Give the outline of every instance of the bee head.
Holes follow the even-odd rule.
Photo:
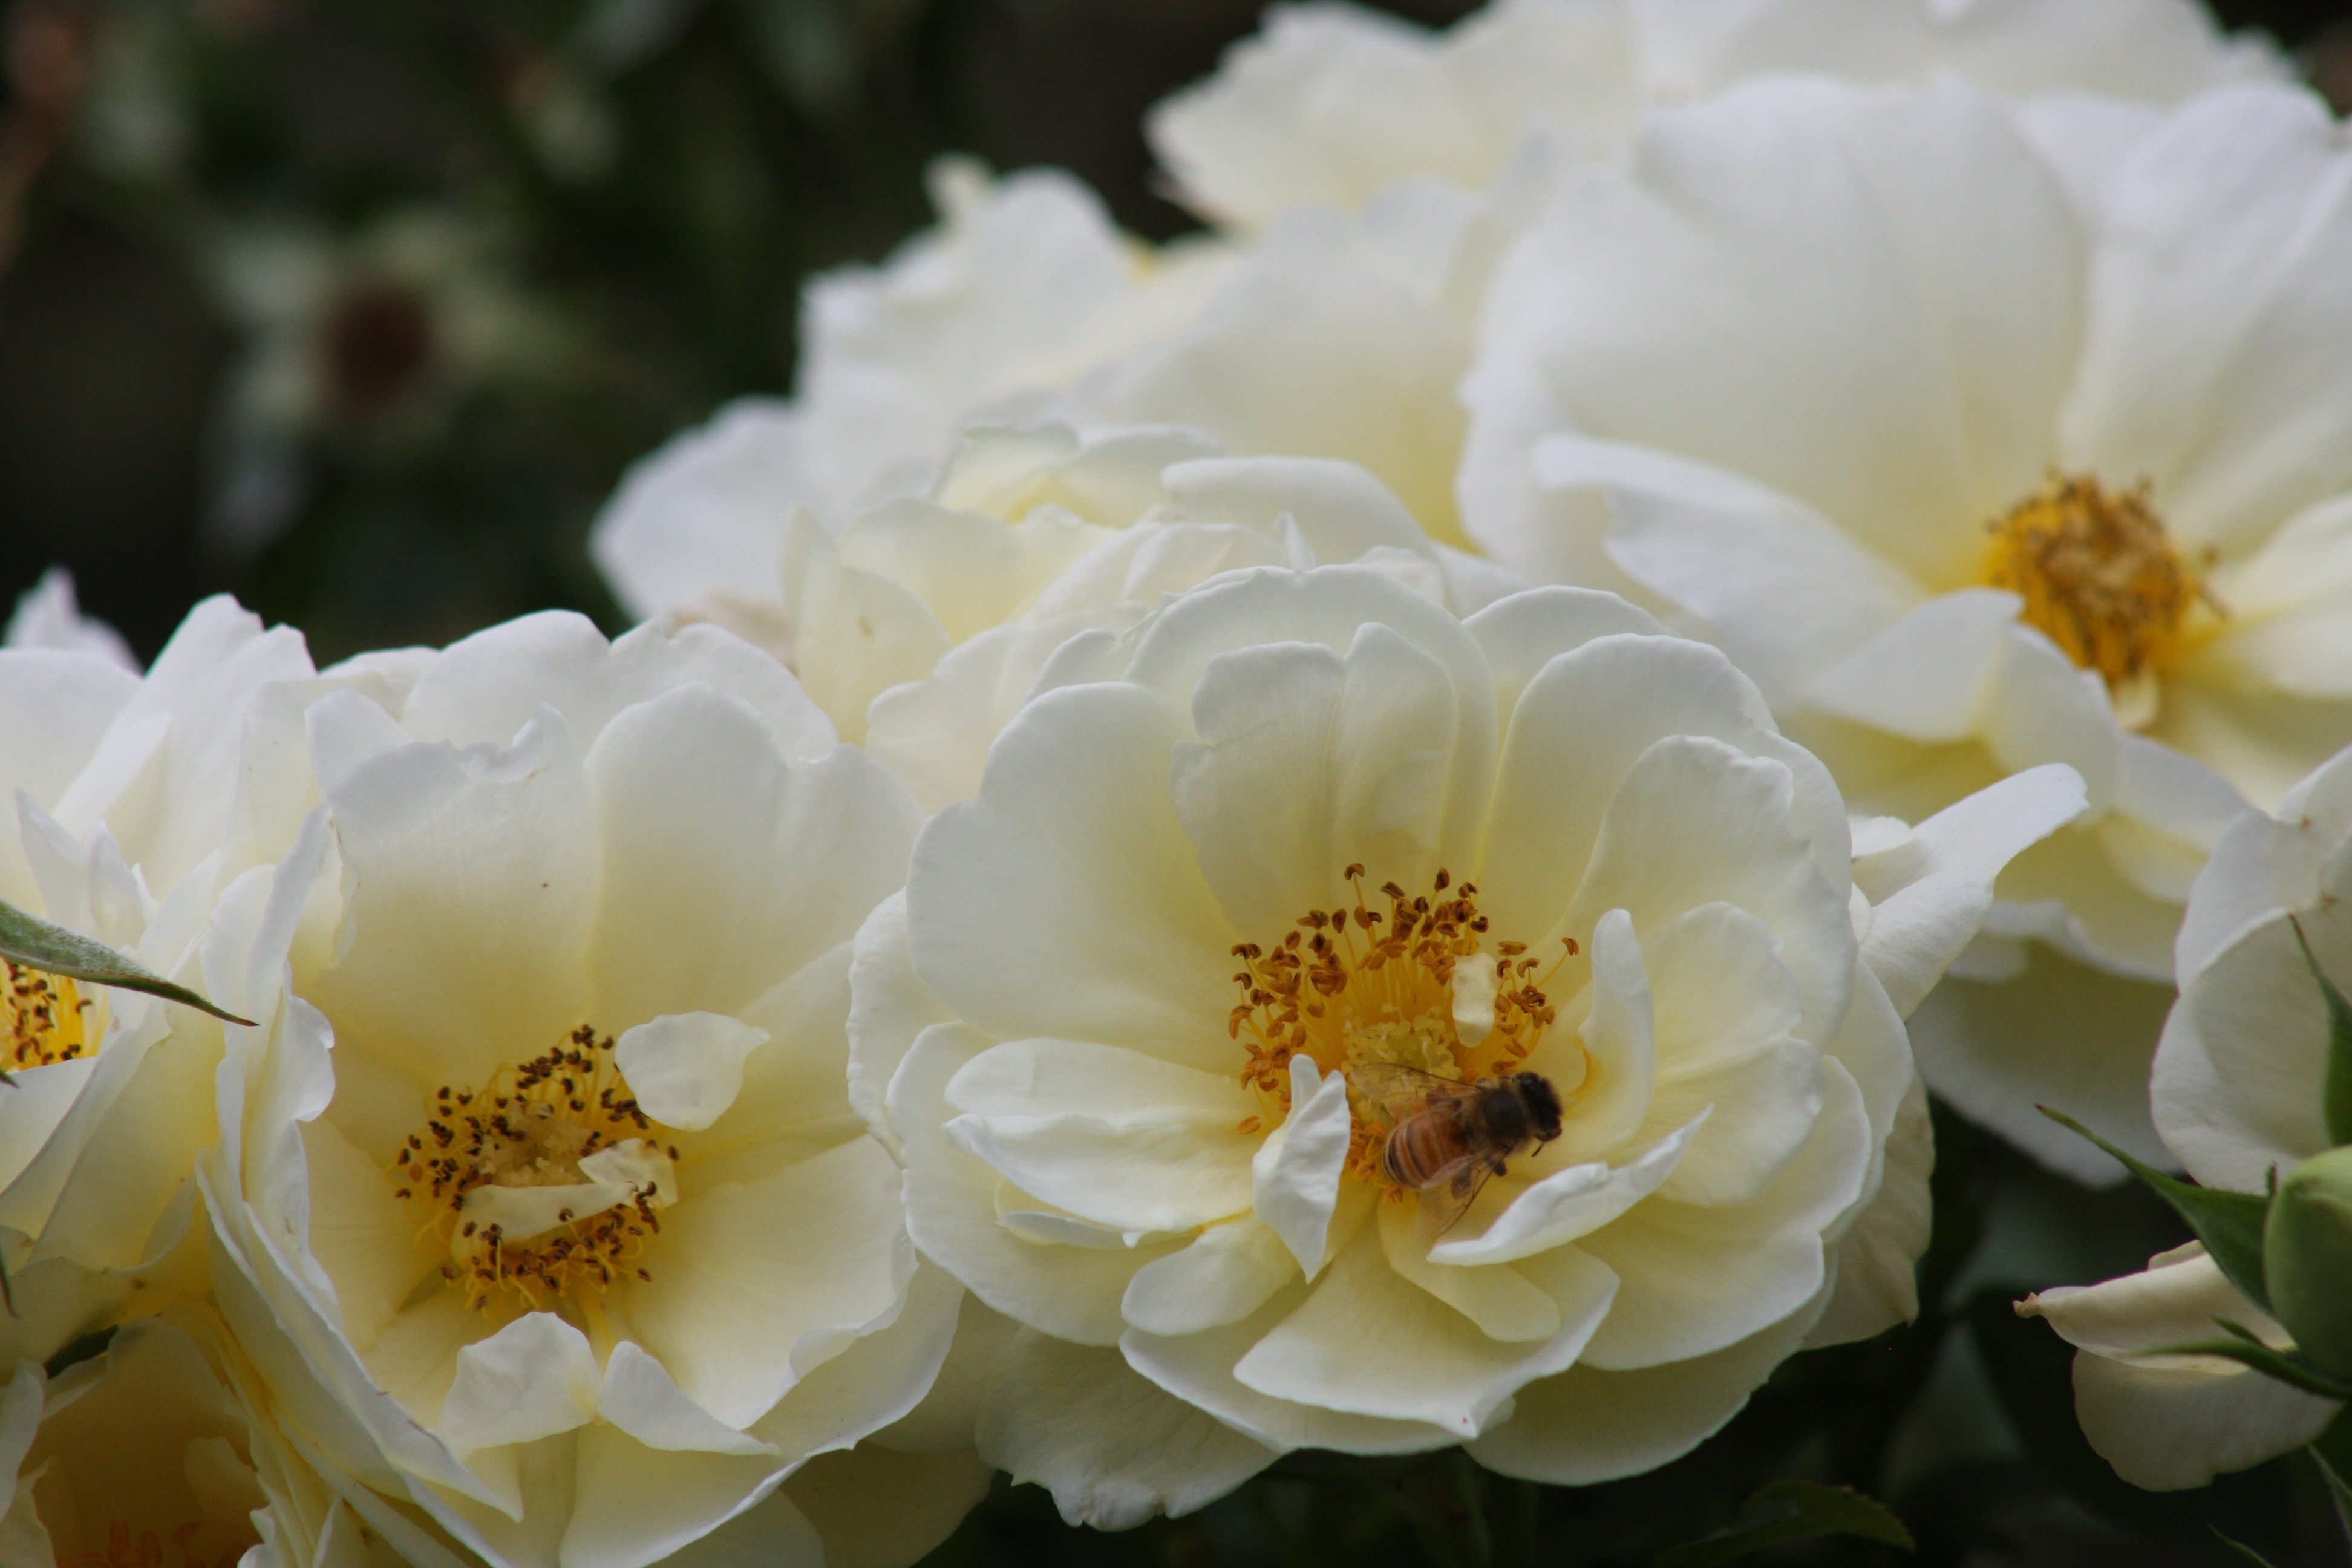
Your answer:
[[[1515,1075],[1515,1087],[1530,1114],[1538,1142],[1549,1142],[1560,1134],[1562,1124],[1562,1108],[1558,1093],[1548,1079],[1531,1071]]]

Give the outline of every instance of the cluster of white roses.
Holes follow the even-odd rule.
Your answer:
[[[2303,953],[2352,986],[2352,157],[2326,106],[2179,0],[1505,0],[1440,36],[1333,5],[1285,11],[1150,128],[1207,237],[1149,250],[1066,178],[941,171],[942,225],[887,263],[811,288],[799,395],[736,405],[640,465],[599,524],[596,555],[640,626],[614,641],[560,613],[316,670],[299,636],[208,601],[142,676],[55,584],[26,603],[0,655],[0,898],[203,992],[236,1021],[11,963],[0,1007],[0,1564],[905,1564],[944,1538],[1000,1468],[1107,1527],[1202,1506],[1297,1447],[1392,1455],[1459,1445],[1496,1472],[1560,1484],[1632,1475],[1691,1450],[1799,1348],[1871,1336],[1911,1316],[1927,1224],[1927,1086],[2057,1167],[2104,1181],[2117,1168],[2032,1110],[2053,1103],[2138,1155],[2244,1192],[2328,1147],[2329,1015]],[[2203,1258],[2167,1255],[2146,1276],[2036,1302],[2083,1346],[2085,1425],[2133,1479],[2184,1486],[2306,1441],[2336,1406],[2224,1358],[2164,1353],[2228,1316],[2289,1342]]]

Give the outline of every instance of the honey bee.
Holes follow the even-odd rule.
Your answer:
[[[1528,1071],[1475,1083],[1462,1082],[1403,1064],[1371,1062],[1347,1068],[1349,1081],[1389,1128],[1380,1158],[1383,1173],[1401,1187],[1417,1192],[1433,1236],[1443,1233],[1461,1217],[1489,1177],[1503,1173],[1509,1159],[1559,1137],[1562,1122],[1562,1102],[1549,1079]]]

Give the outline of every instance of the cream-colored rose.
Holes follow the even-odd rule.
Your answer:
[[[1349,465],[1309,458],[1221,458],[1201,433],[1179,427],[1110,429],[1083,438],[1063,426],[971,432],[926,499],[893,502],[829,539],[802,513],[789,521],[782,620],[771,641],[839,727],[899,772],[929,811],[974,791],[991,742],[1059,648],[1076,637],[1119,633],[1136,625],[1164,598],[1225,572],[1268,564],[1365,562],[1390,572],[1441,603],[1466,611],[1508,589],[1509,578],[1433,543],[1374,476]]]
[[[255,1371],[209,1308],[191,1307],[122,1325],[101,1352],[47,1378],[37,1363],[20,1362],[0,1398],[0,1473],[9,1490],[0,1512],[0,1561],[15,1568],[87,1563],[174,1568],[464,1568],[468,1560],[413,1510],[397,1508],[332,1468],[318,1468],[318,1450],[298,1432],[283,1427]]]
[[[817,1530],[779,1489],[807,1462],[905,1416],[929,1384],[952,1333],[960,1289],[916,1258],[900,1218],[898,1171],[845,1100],[846,971],[857,923],[900,882],[919,812],[887,770],[846,746],[775,661],[715,627],[644,628],[612,645],[577,616],[542,615],[491,629],[427,658],[394,701],[339,690],[303,714],[309,763],[326,803],[307,885],[287,872],[261,922],[278,931],[323,924],[328,940],[296,943],[289,995],[276,968],[215,979],[215,995],[249,1016],[221,1074],[222,1142],[203,1166],[222,1305],[283,1398],[335,1443],[338,1461],[501,1568],[643,1568],[730,1521],[764,1561],[814,1562]],[[976,1493],[963,1484],[896,1523],[942,1537]]]
[[[1698,1443],[1799,1345],[1871,1334],[1908,1314],[1925,1223],[1926,1121],[1901,1022],[1981,920],[2000,863],[2080,808],[2080,783],[2063,766],[2029,773],[1851,859],[1844,807],[1821,764],[1776,732],[1754,688],[1722,658],[1610,595],[1555,587],[1507,597],[1464,619],[1375,569],[1229,573],[1059,659],[997,741],[977,796],[940,812],[918,841],[907,891],[867,921],[852,970],[853,1097],[903,1160],[916,1243],[1015,1325],[980,1405],[982,1457],[1054,1489],[1066,1516],[1116,1525],[1201,1505],[1292,1447],[1393,1453],[1465,1443],[1490,1468],[1559,1483],[1646,1470]],[[1549,1131],[1466,1145],[1492,1179],[1452,1187],[1445,1117],[1423,1125],[1424,1163],[1399,1167],[1415,1096],[1499,1093]]]
[[[373,678],[316,678],[299,634],[270,629],[225,598],[200,603],[144,675],[124,667],[73,611],[69,588],[56,581],[20,614],[0,664],[0,783],[10,795],[0,839],[0,899],[126,952],[151,971],[205,991],[207,968],[283,963],[286,952],[256,952],[247,912],[267,899],[275,870],[302,817],[302,802],[267,748],[247,746],[249,727],[294,692]],[[192,1167],[215,1133],[210,1081],[224,1047],[221,1024],[183,1005],[0,963],[0,1065],[16,1081],[0,1093],[0,1261],[14,1282],[17,1311],[0,1317],[0,1358],[45,1360],[70,1340],[202,1287]]]
[[[2147,1125],[2145,1073],[2173,974],[2172,942],[2197,868],[2247,798],[2267,803],[2352,735],[2352,668],[2341,631],[2352,611],[2352,317],[2337,276],[2352,239],[2351,153],[2324,105],[2300,89],[2257,84],[2220,89],[2175,110],[2118,162],[2086,214],[2007,105],[1951,81],[1919,92],[1784,79],[1653,118],[1625,163],[1577,184],[1506,262],[1489,301],[1465,485],[1519,486],[1528,504],[1475,510],[1474,523],[1502,560],[1543,579],[1630,575],[1733,654],[1862,810],[1913,820],[2011,771],[2063,759],[2084,776],[2092,811],[2009,868],[1989,932],[1914,1026],[1928,1080],[1957,1105],[2063,1169],[2101,1180],[2116,1168],[2033,1110],[2055,1103],[2148,1159],[2166,1157]],[[2247,306],[2247,268],[2260,256],[2260,308]]]

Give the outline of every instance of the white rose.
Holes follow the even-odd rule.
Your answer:
[[[1645,1470],[1698,1443],[1801,1343],[1872,1334],[1912,1310],[1911,1262],[1925,1239],[1926,1121],[1900,1020],[1975,931],[2000,863],[2080,808],[2080,782],[2063,767],[2034,771],[1970,800],[1850,868],[1844,807],[1822,765],[1776,732],[1756,689],[1722,658],[1612,596],[1557,587],[1507,597],[1464,620],[1371,568],[1230,574],[1052,672],[996,742],[979,796],[940,813],[918,842],[907,891],[867,922],[852,973],[853,1096],[903,1158],[916,1243],[1017,1325],[979,1417],[982,1458],[1053,1487],[1066,1516],[1115,1524],[1201,1505],[1292,1447],[1393,1453],[1464,1443],[1490,1468],[1560,1483]],[[1381,1079],[1416,1082],[1402,1067],[1493,1084],[1539,1074],[1565,1110],[1554,1141],[1492,1146],[1508,1163],[1451,1228],[1385,1168]]]
[[[2257,1194],[2331,1144],[2325,1121],[2329,1057],[2328,1011],[2312,962],[2341,989],[2352,984],[2352,750],[2335,756],[2288,793],[2273,813],[2248,812],[2223,833],[2191,891],[2177,947],[2181,989],[2156,1053],[2151,1091],[2156,1129],[2191,1174],[2205,1186]],[[2168,1347],[2217,1338],[2216,1319],[2234,1321],[2284,1348],[2290,1338],[2194,1245],[2151,1259],[2148,1270],[2087,1288],[2045,1290],[2020,1304],[2020,1311],[2043,1316],[2079,1350],[2074,1371],[2078,1413],[2091,1443],[2130,1482],[2159,1490],[2203,1485],[2216,1474],[2259,1463],[2313,1440],[2341,1407],[2223,1358],[2164,1353]]]
[[[2146,1125],[2144,1072],[2171,974],[2171,940],[2196,869],[2246,795],[2268,802],[2352,733],[2352,660],[2342,652],[2352,566],[2352,312],[2337,282],[2352,246],[2351,152],[2318,101],[2284,86],[2228,88],[2183,107],[2124,159],[2086,222],[2004,108],[1952,82],[1921,93],[1776,81],[1653,120],[1626,165],[1580,184],[1505,265],[1489,302],[1484,361],[1472,378],[1470,466],[1552,493],[1474,515],[1498,556],[1538,577],[1632,577],[1698,622],[1749,671],[1859,809],[1913,820],[2013,769],[2063,759],[2084,775],[2093,812],[2011,866],[1986,942],[1969,956],[1948,986],[1915,1026],[1925,1070],[1940,1093],[2057,1165],[2094,1178],[2115,1168],[2033,1113],[2036,1100],[2061,1104],[2149,1159],[2164,1157]],[[2257,257],[2260,309],[2245,303]]]
[[[238,1333],[341,1462],[502,1568],[640,1568],[738,1517],[745,1548],[771,1560],[814,1561],[818,1535],[777,1488],[802,1464],[904,1416],[932,1379],[953,1328],[959,1289],[917,1259],[900,1219],[898,1172],[844,1098],[849,940],[870,908],[898,887],[919,812],[887,770],[846,747],[774,661],[714,627],[644,628],[611,646],[579,616],[548,614],[490,629],[429,658],[395,701],[339,690],[301,715],[332,828],[297,846],[330,873],[284,885],[261,919],[280,931],[327,916],[332,942],[296,950],[290,997],[272,970],[215,977],[214,996],[255,1019],[221,1072],[222,1141],[203,1169],[220,1248],[215,1286]]]
[[[74,609],[69,584],[55,574],[20,612],[0,660],[0,784],[11,796],[0,844],[0,899],[126,953],[150,971],[204,992],[207,967],[255,962],[241,911],[263,900],[301,815],[268,751],[245,744],[257,716],[290,690],[319,686],[299,633],[270,629],[224,597],[197,605],[146,674],[123,667]],[[44,1360],[69,1340],[203,1286],[191,1171],[215,1134],[209,1084],[223,1050],[222,1025],[185,1006],[0,962],[0,1066],[16,1082],[0,1092],[0,1263],[14,1282],[18,1310],[0,1318],[0,1361]],[[257,961],[280,965],[285,949]]]
[[[898,770],[928,811],[972,794],[993,738],[1061,645],[1087,632],[1118,633],[1139,623],[1162,598],[1223,572],[1265,564],[1373,562],[1456,609],[1473,608],[1517,584],[1485,563],[1437,545],[1370,472],[1329,459],[1222,458],[1202,432],[1173,426],[1109,427],[1085,435],[1051,426],[970,431],[925,498],[893,501],[830,537],[803,510],[787,519],[780,600],[757,619],[741,613],[741,600],[698,601],[672,618],[709,618],[757,637],[787,662],[840,731]]]
[[[2020,1315],[2041,1316],[2079,1350],[2073,1368],[2077,1414],[2087,1439],[2126,1481],[2156,1491],[2203,1487],[2218,1475],[2263,1462],[2315,1440],[2342,1409],[2339,1402],[2316,1397],[2225,1357],[2179,1353],[2176,1347],[2221,1339],[2220,1319],[2237,1323],[2275,1348],[2290,1348],[2292,1341],[2271,1317],[2231,1285],[2198,1243],[2151,1258],[2147,1270],[2095,1285],[2049,1289],[2018,1302]]]
[[[2283,68],[2271,54],[2223,45],[2189,0],[2060,0],[1957,13],[1931,3],[1818,0],[1724,8],[1538,2],[1498,6],[1440,37],[1334,5],[1286,10],[1216,78],[1165,105],[1151,123],[1156,144],[1201,211],[1249,231],[1244,243],[1193,238],[1155,251],[1118,236],[1094,195],[1057,174],[1024,173],[989,187],[966,164],[944,163],[934,180],[944,221],[877,269],[855,269],[812,285],[803,315],[803,365],[792,400],[746,399],[646,458],[626,479],[595,530],[593,553],[622,603],[642,616],[723,605],[729,625],[771,616],[782,518],[799,503],[829,530],[878,503],[918,493],[968,425],[1042,419],[1193,425],[1236,456],[1286,454],[1349,460],[1374,472],[1441,542],[1465,544],[1454,485],[1465,426],[1456,393],[1493,263],[1567,178],[1620,145],[1650,98],[1687,99],[1759,71],[1796,68],[1909,80],[1956,68],[2004,91],[2080,90],[2033,106],[2037,136],[2064,156],[2070,182],[2085,184],[2147,125],[2152,110],[2084,90],[2162,101],[2229,76]]]
[[[968,422],[1028,418],[1045,395],[1189,316],[1223,264],[1211,251],[1155,253],[1118,232],[1092,192],[1058,172],[1031,171],[993,184],[965,161],[944,160],[932,172],[940,226],[910,240],[880,268],[852,268],[812,281],[803,299],[800,368],[793,399],[744,398],[642,460],[625,476],[592,536],[592,552],[626,609],[648,617],[718,594],[771,604],[782,561],[782,519],[799,504],[833,530],[884,501],[921,493]]]
[[[423,1568],[464,1568],[467,1560],[412,1510],[400,1510],[335,1470],[316,1468],[317,1450],[298,1433],[284,1429],[255,1371],[209,1309],[184,1308],[122,1325],[101,1352],[49,1377],[33,1362],[19,1362],[0,1397],[0,1472],[8,1489],[0,1514],[0,1561],[27,1568],[53,1563],[242,1563],[247,1568],[290,1568],[327,1563]]]
[[[1729,7],[1639,0],[1498,0],[1441,34],[1339,4],[1296,5],[1273,11],[1264,33],[1234,46],[1216,75],[1161,104],[1148,122],[1151,142],[1190,205],[1214,220],[1252,229],[1300,205],[1354,208],[1400,179],[1437,179],[1476,189],[1490,184],[1530,136],[1548,136],[1589,158],[1622,139],[1646,104],[1706,95],[1756,74],[1801,70],[1871,82],[1917,81],[1948,71],[2002,93],[2087,92],[2165,103],[2228,79],[2281,69],[2274,52],[2255,42],[2224,40],[2192,0],[2032,0],[2022,5],[1958,6],[1924,0],[1782,0]]]

